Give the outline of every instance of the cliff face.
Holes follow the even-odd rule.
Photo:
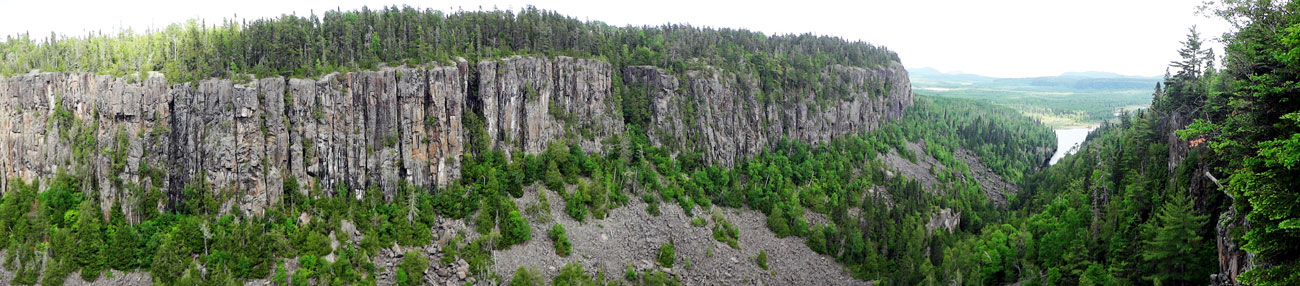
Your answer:
[[[765,104],[760,102],[758,80],[749,76],[729,73],[714,69],[687,72],[684,82],[676,77],[651,67],[629,67],[622,77],[634,88],[641,86],[652,100],[652,123],[647,132],[652,143],[689,149],[699,147],[708,162],[729,166],[737,159],[756,153],[784,138],[812,143],[819,143],[835,137],[871,129],[880,125],[882,121],[901,118],[904,109],[912,105],[913,97],[906,70],[899,64],[872,69],[837,66],[830,68],[821,75],[822,84],[843,86],[850,94],[827,103],[817,103],[812,92],[795,93],[790,100]]]
[[[508,155],[515,150],[521,150],[527,153],[538,153],[544,151],[547,143],[562,138],[573,138],[587,152],[599,152],[604,138],[623,132],[623,116],[613,104],[611,96],[611,64],[603,62],[565,57],[547,58],[523,58],[517,56],[495,61],[482,61],[478,63],[479,79],[478,84],[486,130],[491,139],[493,147],[505,151]]]
[[[223,204],[222,211],[237,209],[256,215],[282,199],[283,184],[292,177],[306,189],[316,184],[326,190],[342,184],[358,197],[370,185],[392,199],[402,180],[422,189],[441,187],[457,178],[467,139],[462,119],[471,112],[482,115],[491,147],[508,152],[539,153],[551,142],[563,139],[589,152],[601,152],[608,138],[625,132],[619,95],[613,94],[614,72],[620,73],[623,83],[652,97],[651,124],[646,129],[653,143],[704,152],[706,162],[726,165],[786,138],[814,143],[879,126],[882,121],[900,118],[913,99],[906,72],[899,64],[873,69],[834,66],[820,74],[821,81],[846,93],[828,102],[817,103],[811,90],[786,97],[792,100],[762,103],[755,78],[710,68],[687,72],[682,79],[650,67],[630,67],[617,72],[608,62],[570,58],[513,57],[504,59],[413,68],[406,67],[328,75],[318,79],[263,78],[244,83],[218,79],[171,85],[157,73],[137,82],[85,73],[31,73],[0,80],[0,192],[8,189],[10,179],[40,180],[44,188],[58,171],[78,172],[91,178],[105,212],[117,202],[130,218],[142,207],[162,208],[163,202],[143,201],[151,189],[161,191],[173,204],[182,200],[186,188],[202,181]]]

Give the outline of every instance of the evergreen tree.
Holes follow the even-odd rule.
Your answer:
[[[103,221],[99,206],[88,200],[82,202],[78,210],[79,215],[75,226],[78,243],[76,254],[76,262],[82,268],[81,277],[88,281],[94,281],[105,267],[105,259],[104,255],[105,243],[105,237],[101,225]]]
[[[536,286],[543,285],[545,278],[521,265],[515,272],[508,285],[511,286]]]
[[[170,284],[181,278],[181,274],[188,268],[191,263],[191,251],[186,247],[184,242],[175,235],[167,235],[162,244],[157,249],[152,260],[150,272],[156,283],[165,284]]]
[[[790,235],[789,225],[782,209],[779,205],[773,207],[770,214],[768,215],[767,220],[768,227],[775,233],[777,237],[785,237]]]
[[[429,262],[422,251],[411,250],[406,253],[405,254],[402,261],[398,266],[406,279],[400,279],[398,284],[403,286],[410,285],[425,285],[424,273],[429,266]]]
[[[511,210],[501,226],[502,232],[504,233],[501,245],[507,248],[511,245],[527,242],[531,239],[531,227],[528,221],[516,210]]]
[[[116,225],[113,230],[109,241],[108,247],[105,252],[108,266],[114,269],[124,271],[129,271],[135,268],[137,250],[142,247],[139,242],[138,234],[136,232],[135,228],[128,225]]]
[[[1175,192],[1160,209],[1154,220],[1154,225],[1150,230],[1154,231],[1150,238],[1142,243],[1146,246],[1141,254],[1144,260],[1157,266],[1158,272],[1151,279],[1163,281],[1165,285],[1184,285],[1191,281],[1200,280],[1200,272],[1189,271],[1203,258],[1198,255],[1203,238],[1198,232],[1206,222],[1206,216],[1196,214],[1191,201],[1187,196],[1181,193]]]
[[[564,176],[560,172],[559,168],[555,161],[551,160],[547,160],[545,175],[544,174],[543,180],[547,188],[558,193],[562,194],[567,191],[564,188]]]

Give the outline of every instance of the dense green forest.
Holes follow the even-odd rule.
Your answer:
[[[1221,272],[1215,239],[1231,239],[1244,245],[1243,249],[1255,255],[1252,268],[1234,282],[1255,285],[1300,285],[1300,214],[1295,164],[1300,158],[1300,106],[1293,100],[1300,91],[1300,3],[1263,1],[1227,1],[1203,9],[1236,25],[1237,31],[1225,35],[1226,53],[1222,70],[1213,63],[1217,59],[1194,28],[1178,53],[1182,59],[1171,63],[1171,73],[1155,91],[1150,109],[1124,115],[1093,132],[1082,150],[1052,167],[1025,178],[1023,194],[1013,203],[1011,215],[1003,224],[991,225],[949,251],[960,261],[944,273],[980,278],[972,285],[1026,282],[1030,285],[1200,285],[1210,283],[1211,274]],[[1220,238],[1215,228],[1228,226],[1227,237]],[[1178,118],[1191,118],[1190,126],[1180,126]],[[1176,134],[1176,140],[1165,139]]]
[[[432,242],[427,229],[436,216],[470,219],[479,235],[472,240],[460,235],[443,247],[448,255],[440,264],[458,257],[467,260],[475,274],[490,278],[491,252],[537,238],[527,227],[533,211],[519,209],[513,201],[534,184],[559,192],[566,214],[579,221],[603,219],[609,211],[637,198],[649,203],[646,210],[654,215],[663,204],[675,204],[697,217],[708,217],[703,210],[712,206],[753,208],[768,214],[768,226],[779,236],[802,236],[813,251],[831,256],[849,266],[856,278],[895,281],[904,285],[939,279],[924,249],[952,244],[962,235],[943,232],[928,235],[924,225],[938,208],[947,208],[966,213],[958,233],[974,232],[1000,220],[1003,207],[990,203],[970,175],[969,166],[953,157],[957,147],[972,150],[994,171],[1015,179],[1041,164],[1043,157],[1024,155],[1053,141],[1048,128],[1009,109],[965,100],[922,97],[903,119],[869,133],[845,137],[818,146],[788,141],[733,168],[701,165],[696,155],[669,156],[664,148],[652,146],[644,136],[629,132],[631,139],[600,154],[585,154],[576,145],[554,144],[542,155],[521,155],[509,160],[498,150],[478,150],[465,160],[463,178],[455,186],[433,192],[405,187],[393,201],[385,201],[373,190],[360,200],[353,199],[346,188],[309,190],[307,196],[297,196],[298,182],[285,182],[286,200],[259,218],[237,212],[217,214],[211,198],[196,199],[184,209],[147,215],[140,224],[128,224],[116,210],[108,219],[98,217],[97,204],[78,187],[85,182],[73,175],[58,175],[50,188],[41,192],[20,182],[16,192],[7,193],[0,214],[0,227],[11,230],[4,241],[7,268],[17,270],[12,284],[60,284],[67,274],[80,270],[84,279],[94,279],[106,269],[150,271],[157,283],[176,285],[224,285],[245,279],[268,278],[278,283],[288,281],[283,259],[297,257],[302,267],[291,275],[296,284],[311,280],[333,284],[375,283],[373,256],[389,245],[421,246]],[[935,190],[923,190],[921,183],[901,175],[889,177],[880,156],[892,149],[915,161],[917,156],[932,156],[947,165]],[[340,231],[342,220],[353,221],[365,239],[331,250],[327,233]],[[735,245],[736,228],[715,217],[714,238]],[[802,213],[817,212],[831,217],[832,224],[809,225]],[[667,275],[646,273],[638,283],[669,282]],[[903,144],[925,140],[925,154],[915,154]],[[563,240],[563,227],[557,226],[548,236]],[[865,194],[872,186],[883,186],[887,193]],[[37,257],[49,255],[43,276]],[[310,214],[309,221],[299,221],[294,213]],[[338,257],[332,263],[321,259],[331,254]],[[578,186],[566,193],[565,186]],[[962,130],[955,135],[944,130]]]

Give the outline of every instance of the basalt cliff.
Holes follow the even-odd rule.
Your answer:
[[[820,72],[819,81],[837,86],[835,101],[816,100],[819,90],[792,90],[781,100],[765,100],[753,75],[707,67],[675,74],[644,65],[618,69],[603,61],[564,57],[512,57],[471,63],[464,60],[414,67],[389,67],[376,70],[330,74],[317,78],[262,78],[239,82],[221,78],[174,84],[155,72],[141,79],[68,72],[22,74],[0,79],[0,180],[46,181],[57,173],[79,170],[93,175],[102,209],[120,206],[129,218],[141,207],[165,208],[181,199],[185,186],[204,183],[222,203],[222,211],[238,210],[256,215],[283,199],[283,183],[291,178],[304,185],[342,186],[359,192],[373,185],[391,199],[400,181],[431,191],[456,179],[469,141],[467,116],[480,117],[491,148],[511,152],[539,153],[551,142],[568,142],[599,153],[626,130],[617,83],[647,95],[652,105],[645,132],[654,144],[699,152],[707,163],[726,165],[784,139],[816,143],[841,135],[869,130],[888,120],[898,119],[914,100],[906,70],[898,62],[870,69],[833,65]],[[150,188],[164,193],[165,201],[139,203]],[[0,192],[9,186],[8,182],[0,182]]]

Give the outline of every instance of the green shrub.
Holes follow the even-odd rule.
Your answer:
[[[594,178],[594,185],[586,193],[586,201],[590,208],[591,216],[596,219],[603,219],[608,215],[609,205],[609,191],[605,184],[606,182],[599,175]]]
[[[647,208],[647,213],[651,214],[653,216],[657,217],[661,215],[661,210],[659,204],[660,203],[656,200],[657,201],[648,201]]]
[[[499,249],[505,249],[512,245],[523,243],[529,241],[531,238],[531,227],[528,221],[524,218],[522,216],[519,211],[511,211],[501,226],[503,234],[503,238],[500,243]]]
[[[279,264],[276,268],[275,274],[271,278],[273,284],[282,286],[287,285],[288,279],[288,275],[285,268],[284,264]]]
[[[291,284],[297,286],[304,286],[309,285],[309,281],[314,274],[314,271],[310,269],[300,268],[293,273]]]
[[[806,245],[812,250],[820,254],[826,254],[826,237],[823,231],[824,226],[820,227],[815,227],[810,231],[808,239],[806,241]]]
[[[422,252],[415,250],[409,250],[405,255],[402,261],[399,265],[399,271],[405,272],[406,280],[398,279],[398,284],[403,286],[408,285],[424,285],[424,271],[429,267],[429,261]]]
[[[760,250],[759,254],[758,255],[755,260],[756,264],[761,268],[765,270],[769,269],[767,262],[767,255],[765,251],[766,250]]]
[[[542,285],[545,280],[541,275],[522,266],[520,266],[515,272],[508,285],[513,286],[535,286]]]
[[[556,286],[578,286],[595,285],[596,282],[588,275],[580,264],[574,263],[569,263],[562,268],[559,275],[554,278],[551,285]]]
[[[713,218],[714,221],[713,234],[714,239],[720,242],[724,242],[734,249],[739,249],[738,237],[739,233],[738,228],[725,219],[720,212],[715,211]]]
[[[574,189],[576,190],[566,198],[565,210],[568,215],[579,222],[584,222],[588,209],[586,198],[589,191],[586,182],[579,182],[578,186]]]
[[[140,244],[138,235],[134,227],[126,225],[119,225],[112,232],[106,254],[108,266],[117,270],[128,271],[136,268],[136,256],[137,250],[144,246]]]
[[[525,208],[525,213],[534,220],[541,223],[550,223],[553,218],[550,209],[549,197],[543,192],[539,192],[538,195],[537,202],[529,203]]]
[[[562,236],[558,240],[554,241],[556,254],[562,257],[568,257],[571,253],[571,243],[566,237]]]
[[[552,240],[557,240],[557,239],[566,235],[566,230],[560,223],[556,223],[548,233],[548,237]]]
[[[667,268],[672,268],[675,262],[675,250],[674,244],[670,242],[662,245],[659,251],[658,255],[657,260],[660,266]]]
[[[486,234],[492,231],[496,226],[496,219],[493,214],[495,213],[488,208],[480,208],[478,215],[475,216],[474,225],[477,232],[481,234]]]
[[[642,280],[636,285],[644,285],[669,286],[682,285],[678,278],[671,276],[661,270],[656,269],[652,270],[648,269],[640,275]]]
[[[180,274],[184,272],[192,261],[190,257],[191,252],[177,236],[173,234],[168,236],[158,248],[152,260],[152,264],[150,272],[156,281],[160,281],[163,284],[170,284],[180,278]]]
[[[631,263],[628,263],[626,267],[625,277],[624,278],[628,281],[636,281],[637,277],[637,273],[635,269]]]
[[[553,227],[548,234],[549,238],[552,240],[556,254],[562,257],[568,257],[571,253],[571,242],[567,239],[566,232],[562,225],[557,223]]]
[[[329,237],[316,231],[310,230],[304,230],[298,234],[298,237],[295,242],[295,247],[300,255],[313,255],[319,257],[325,256],[331,253],[332,251]]]
[[[105,267],[104,251],[105,247],[105,235],[101,227],[103,221],[99,206],[89,201],[83,201],[79,208],[79,216],[75,224],[76,238],[78,242],[76,249],[76,265],[82,268],[81,276],[83,280],[95,281]]]

